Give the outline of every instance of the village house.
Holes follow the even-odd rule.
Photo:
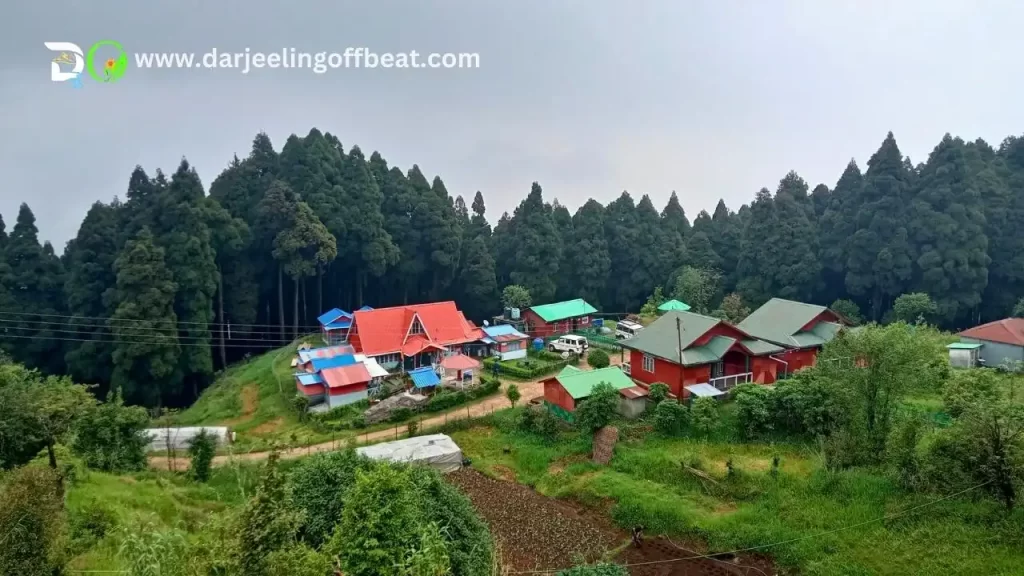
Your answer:
[[[772,356],[784,352],[783,347],[756,338],[723,320],[689,312],[668,311],[634,337],[621,342],[622,347],[629,351],[629,363],[622,368],[633,379],[646,385],[661,382],[668,386],[672,394],[680,398],[687,398],[692,394],[700,396],[714,396],[739,384],[750,383],[768,384],[775,381],[777,372],[783,362]]]
[[[579,404],[592,394],[593,388],[601,383],[606,383],[618,390],[620,397],[618,412],[628,418],[638,417],[646,408],[647,390],[637,385],[616,366],[612,366],[595,370],[581,370],[572,366],[566,366],[560,373],[543,381],[545,406],[555,414],[568,422],[574,422],[574,413]]]
[[[785,348],[785,352],[774,356],[782,363],[780,374],[788,375],[815,364],[819,353],[825,343],[832,340],[849,322],[840,315],[826,307],[778,298],[772,298],[737,325],[740,330],[753,337]]]
[[[485,326],[481,328],[485,336],[480,340],[487,345],[488,355],[496,356],[502,361],[525,358],[529,347],[530,337],[518,331],[513,325],[506,324],[491,326]]]
[[[311,405],[325,403],[328,409],[360,401],[370,397],[388,374],[375,360],[353,353],[353,347],[348,345],[337,345],[328,347],[300,349],[294,363],[300,371],[295,374],[297,390],[309,399]]]
[[[467,352],[469,345],[484,338],[484,332],[468,321],[452,301],[441,302],[364,310],[359,310],[354,313],[348,340],[357,352],[375,360],[389,372],[408,372],[424,366],[438,367],[443,357]]]
[[[972,367],[980,365],[992,367],[1011,366],[1018,362],[1024,362],[1024,318],[1006,318],[974,327],[959,333],[960,342],[948,345],[951,364],[958,367]]]
[[[591,315],[598,310],[582,299],[572,300],[530,307],[522,313],[526,327],[526,331],[530,336],[544,338],[571,333],[577,330],[588,328],[592,326]]]

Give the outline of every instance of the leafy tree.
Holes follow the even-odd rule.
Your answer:
[[[897,481],[904,489],[913,490],[918,488],[921,482],[921,460],[919,454],[919,447],[923,434],[923,424],[920,418],[914,417],[907,417],[898,422],[888,441],[887,450],[887,456]]]
[[[660,382],[655,382],[648,387],[648,398],[656,404],[661,402],[666,399],[669,393],[669,388],[667,384]]]
[[[145,410],[140,407],[129,407],[125,406],[119,389],[114,389],[108,395],[106,401],[81,415],[74,424],[74,440],[71,447],[85,462],[89,467],[108,472],[120,472],[142,470],[146,465],[146,451],[150,441],[145,432],[150,420]]]
[[[741,296],[737,293],[730,293],[724,297],[719,307],[711,314],[716,317],[727,321],[736,325],[748,316],[751,312],[749,307],[745,305]]]
[[[641,309],[641,315],[650,316],[654,316],[658,311],[658,307],[662,305],[666,300],[661,286],[656,286],[653,293]]]
[[[532,300],[531,295],[528,289],[520,285],[514,284],[505,287],[502,292],[502,303],[505,308],[516,308],[523,310],[530,307]]]
[[[165,399],[175,396],[179,392],[182,379],[179,361],[180,349],[177,333],[177,318],[174,308],[174,297],[176,286],[164,261],[164,250],[155,245],[153,235],[145,227],[134,240],[129,241],[115,263],[117,278],[116,297],[117,304],[109,325],[116,338],[113,354],[114,370],[112,376],[112,385],[122,390],[128,401],[149,406],[160,406]],[[140,326],[146,326],[145,334],[140,333]]]
[[[860,324],[863,320],[859,307],[852,300],[844,299],[837,299],[828,307],[833,311],[837,313],[854,324]]]
[[[684,266],[677,275],[673,293],[673,298],[686,302],[696,313],[707,314],[714,296],[718,291],[720,284],[721,276],[718,271],[709,269],[695,268],[691,266]]]
[[[690,413],[686,406],[674,401],[668,400],[664,400],[657,403],[654,413],[654,427],[660,433],[669,436],[677,436],[682,435],[689,422],[690,417]]]
[[[294,542],[297,531],[302,521],[302,514],[294,510],[287,493],[284,477],[278,467],[278,453],[272,453],[265,464],[255,496],[247,503],[239,515],[237,527],[239,566],[243,573],[257,575],[270,574],[267,568],[267,557],[277,551],[289,548]]]
[[[695,427],[703,430],[707,436],[710,434],[711,430],[717,423],[719,418],[718,405],[717,401],[713,398],[709,397],[699,397],[694,399],[691,404],[690,411],[691,419]]]
[[[209,479],[212,463],[216,450],[216,437],[202,428],[199,433],[189,440],[188,454],[190,459],[189,477],[199,482],[205,482]]]
[[[617,389],[605,382],[601,382],[593,387],[590,395],[577,406],[575,413],[576,421],[580,427],[589,432],[594,432],[608,425],[616,415],[619,402],[619,395]]]
[[[518,386],[514,384],[510,384],[506,390],[506,396],[510,402],[511,406],[514,408],[516,403],[520,400],[521,396]]]
[[[951,417],[958,418],[974,405],[993,402],[999,400],[999,377],[996,373],[986,370],[968,370],[964,371],[957,371],[942,387],[942,397],[945,410]]]
[[[423,514],[419,508],[409,471],[388,466],[377,466],[367,472],[356,471],[355,482],[345,499],[341,521],[326,549],[338,555],[344,574],[354,576],[380,576],[391,573],[406,561],[408,534],[418,534],[424,524]]]
[[[274,241],[274,258],[279,261],[282,269],[293,281],[295,285],[293,292],[293,337],[299,337],[299,296],[301,292],[301,282],[303,278],[315,275],[318,269],[335,259],[338,253],[334,238],[305,202],[297,202],[292,220],[288,226],[279,232]]]
[[[64,565],[63,544],[65,525],[64,494],[58,486],[56,471],[43,467],[29,466],[13,472],[0,487],[0,532],[3,536],[3,544],[0,548],[0,573],[23,576],[50,576],[61,573]]]
[[[299,533],[300,538],[311,546],[319,547],[330,538],[331,534],[342,515],[344,504],[344,496],[354,483],[357,470],[368,470],[372,465],[371,461],[358,456],[353,449],[345,451],[315,454],[299,461],[291,472],[288,479],[289,491],[292,495],[293,506],[303,514],[303,521]]]
[[[938,309],[935,303],[928,294],[919,292],[915,293],[904,294],[896,298],[892,311],[894,320],[905,322],[909,324],[915,324],[926,323],[938,313]]]
[[[590,367],[594,369],[599,369],[607,367],[610,365],[610,359],[607,353],[603,350],[597,348],[593,348],[588,352],[587,361]]]

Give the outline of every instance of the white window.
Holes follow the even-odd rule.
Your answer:
[[[654,372],[654,357],[648,354],[644,354],[642,361],[642,369],[647,372],[652,373]]]
[[[418,317],[414,317],[412,324],[409,331],[409,335],[421,334],[425,333],[423,326]]]
[[[381,364],[395,363],[400,361],[400,355],[396,353],[391,354],[387,354],[376,357],[377,362]]]

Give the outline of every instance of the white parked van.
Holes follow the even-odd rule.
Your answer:
[[[623,320],[616,323],[615,335],[617,339],[628,339],[635,336],[644,328],[642,324],[627,320]]]
[[[565,335],[549,343],[549,350],[553,352],[572,353],[582,356],[586,352],[589,347],[589,342],[585,337],[576,335]]]

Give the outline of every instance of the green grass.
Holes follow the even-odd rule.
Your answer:
[[[741,443],[731,440],[731,433],[721,429],[708,440],[701,437],[668,439],[647,433],[635,425],[625,429],[610,466],[602,467],[589,462],[589,440],[568,432],[558,443],[549,443],[531,435],[493,428],[458,431],[452,434],[474,466],[495,477],[513,478],[551,496],[572,499],[605,511],[623,528],[644,524],[648,531],[702,539],[715,551],[732,550],[794,540],[764,550],[784,566],[808,575],[929,574],[1019,574],[1024,561],[1024,510],[1007,516],[995,502],[964,498],[944,501],[912,514],[851,529],[840,529],[935,500],[937,496],[905,493],[879,471],[860,469],[831,473],[824,470],[815,449],[794,443]],[[780,473],[774,478],[770,471],[773,456],[780,456]],[[682,464],[704,471],[713,482],[685,470]],[[725,463],[731,459],[737,472],[729,478]]]

